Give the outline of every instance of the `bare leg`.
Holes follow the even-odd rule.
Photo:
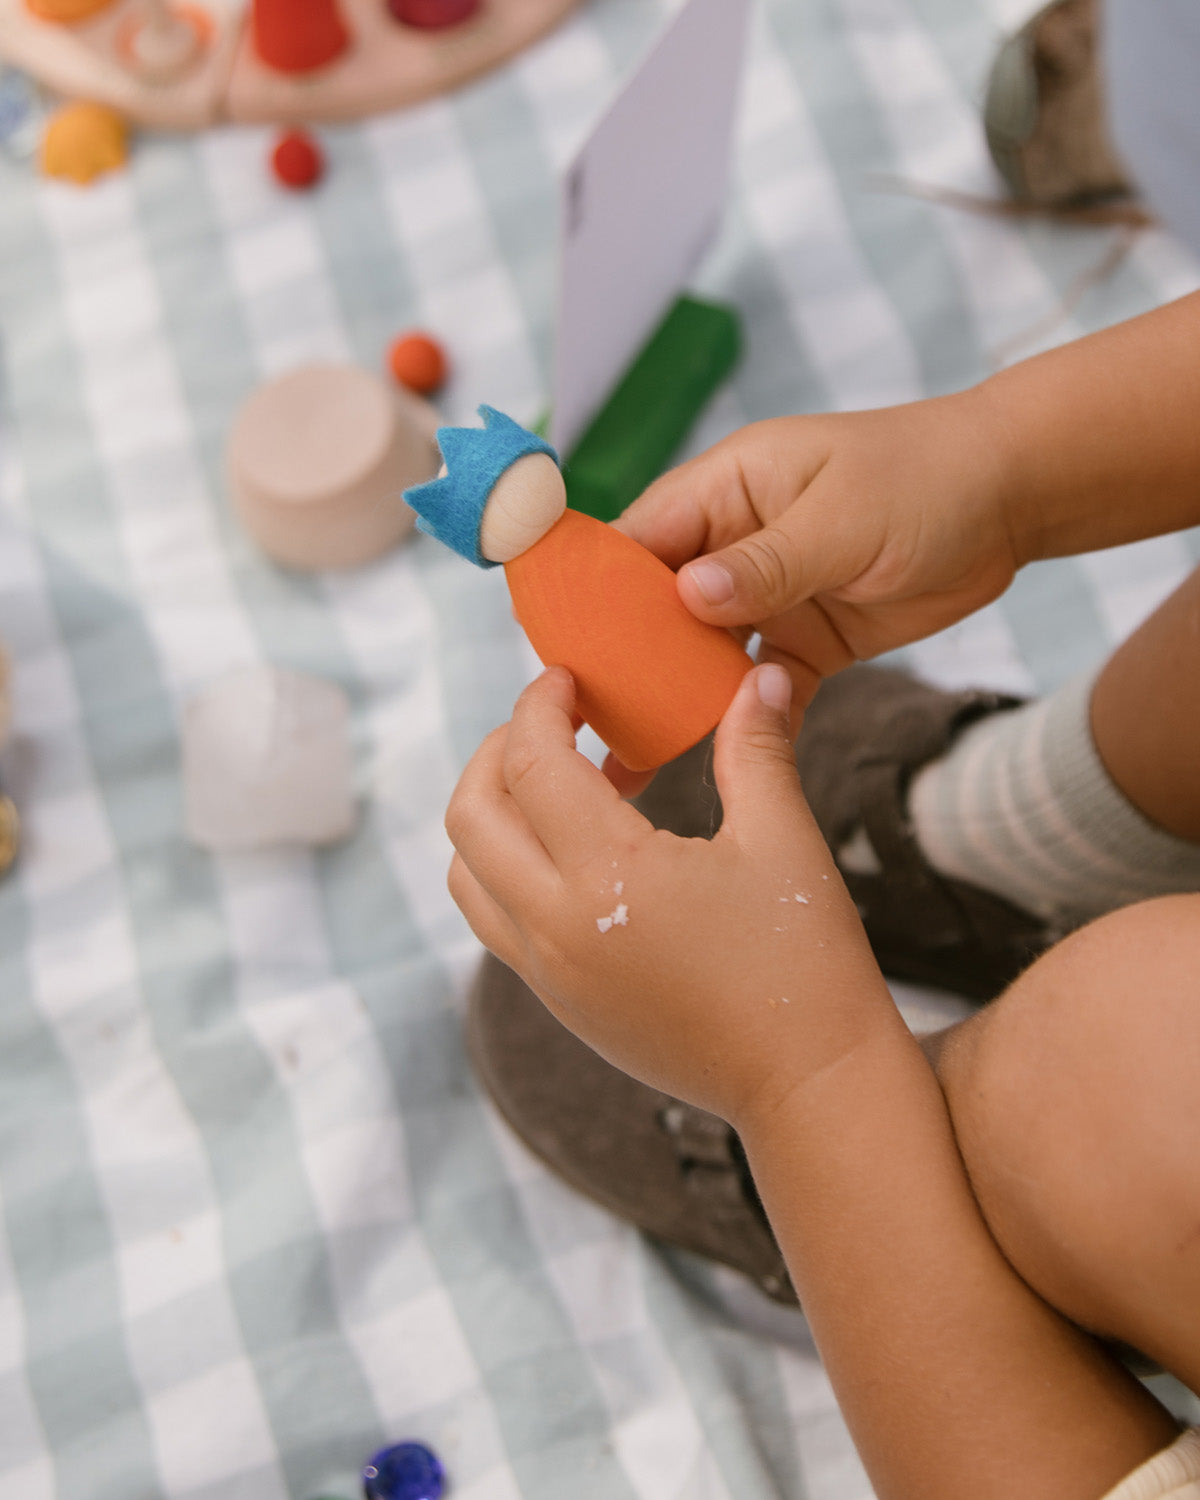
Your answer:
[[[1096,683],[1091,702],[1092,732],[1103,763],[1121,791],[1153,822],[1180,837],[1200,843],[1200,572],[1198,568],[1112,656]]]
[[[1171,896],[1125,908],[1078,931],[1040,959],[995,1003],[927,1047],[949,1105],[957,1138],[981,1210],[1002,1251],[1024,1280],[1048,1302],[1086,1329],[1138,1347],[1194,1389],[1200,1387],[1200,1165],[1197,1088],[1200,1071],[1200,896]]]

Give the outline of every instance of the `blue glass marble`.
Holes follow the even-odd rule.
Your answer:
[[[380,1450],[369,1461],[363,1470],[363,1487],[366,1500],[439,1500],[445,1489],[445,1471],[440,1461],[432,1451],[421,1443],[408,1441]]]

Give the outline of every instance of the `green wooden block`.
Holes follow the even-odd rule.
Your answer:
[[[678,299],[565,461],[564,470],[569,506],[606,522],[616,518],[670,463],[702,408],[735,364],[741,347],[738,317],[732,308],[683,296]]]

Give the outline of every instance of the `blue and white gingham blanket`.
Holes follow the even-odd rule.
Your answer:
[[[81,192],[0,158],[0,637],[13,655],[15,732],[0,770],[25,819],[24,856],[0,888],[0,1497],[4,1500],[305,1500],[354,1493],[356,1469],[383,1442],[417,1436],[441,1452],[458,1500],[860,1500],[870,1493],[816,1358],[796,1325],[782,1342],[732,1322],[711,1278],[572,1195],[518,1145],[485,1104],[463,1058],[461,1002],[478,950],[446,893],[443,809],[458,772],[487,729],[504,719],[530,668],[499,574],[477,572],[422,536],[367,570],[319,579],[285,575],[262,558],[231,519],[223,473],[223,440],[237,406],[261,379],[316,356],[380,364],[389,337],[412,323],[436,329],[456,361],[445,413],[466,421],[480,399],[531,418],[546,399],[557,170],[672,7],[663,0],[593,0],[539,47],[466,91],[407,113],[323,131],[330,173],[311,197],[281,194],[264,171],[268,132],[230,127],[193,139],[142,136],[130,169]],[[766,414],[898,401],[971,383],[1001,359],[1129,315],[1200,284],[1200,267],[1162,234],[1150,232],[1050,330],[1044,322],[1119,234],[974,217],[879,188],[877,174],[993,192],[977,117],[982,81],[1010,7],[986,0],[766,0],[756,18],[728,221],[699,285],[741,309],[749,352],[695,434],[694,449]],[[264,661],[329,676],[351,696],[362,827],[347,845],[324,852],[210,858],[184,841],[179,761],[180,707],[196,689],[235,667]],[[933,678],[1042,691],[1094,660],[1200,558],[1195,535],[1031,568],[1002,602],[907,655]]]

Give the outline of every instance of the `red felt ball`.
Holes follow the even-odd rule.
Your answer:
[[[396,338],[389,348],[388,361],[392,374],[399,384],[421,395],[431,394],[444,383],[448,372],[448,362],[442,346],[428,335],[411,331]]]
[[[272,151],[271,158],[272,169],[277,179],[283,186],[297,190],[306,189],[315,184],[322,174],[324,167],[324,160],[318,144],[308,133],[300,130],[291,130],[280,135]]]

